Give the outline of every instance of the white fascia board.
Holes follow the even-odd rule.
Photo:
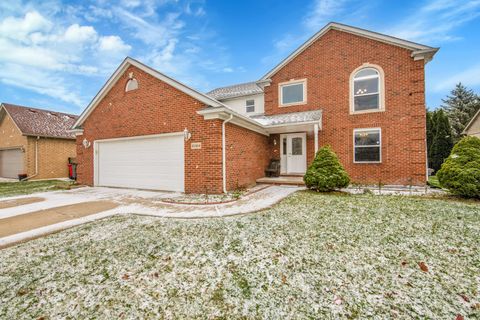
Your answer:
[[[98,104],[110,90],[129,66],[132,65],[158,79],[166,83],[205,104],[213,107],[224,106],[222,103],[200,92],[195,90],[184,84],[157,71],[134,59],[127,57],[120,65],[89,104],[79,117],[73,126],[72,129],[78,128],[92,112]]]
[[[322,131],[322,120],[307,121],[294,123],[290,123],[271,125],[263,125],[256,121],[235,112],[228,108],[221,107],[219,108],[207,108],[196,112],[200,115],[203,115],[205,120],[217,119],[224,120],[228,120],[231,114],[235,117],[229,122],[251,130],[268,136],[270,133],[293,132],[292,130],[303,130],[309,127],[313,127],[316,123]]]
[[[312,121],[293,123],[283,124],[264,126],[265,130],[270,134],[286,133],[291,132],[306,131],[311,130],[313,131],[316,124],[318,125],[319,130],[321,130],[321,120],[315,120],[317,121]]]
[[[467,134],[467,132],[470,127],[480,115],[480,108],[468,123],[465,127],[463,131],[462,130],[462,134]]]
[[[431,57],[439,49],[428,46],[390,36],[367,30],[342,24],[333,22],[331,22],[324,27],[310,38],[303,44],[260,79],[259,82],[261,82],[269,79],[276,73],[313,43],[318,39],[331,30],[336,30],[345,32],[368,38],[382,42],[402,47],[413,51],[430,50],[435,50]]]
[[[74,133],[76,136],[84,134],[83,133],[83,129],[75,128],[77,129],[73,129],[65,130],[70,133]]]
[[[234,111],[227,107],[219,107],[215,108],[208,108],[197,111],[197,114],[202,115],[205,120],[209,120],[216,119],[225,120],[229,119],[230,115],[234,115],[232,119],[229,123],[231,123],[259,133],[268,136],[268,134],[262,125],[259,123]]]

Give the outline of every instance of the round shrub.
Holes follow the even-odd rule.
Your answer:
[[[341,164],[337,156],[333,151],[330,146],[323,146],[317,153],[314,160],[304,176],[304,181],[307,187],[307,188],[323,192],[332,191],[337,189],[346,187],[349,185],[350,179],[347,173]]]
[[[480,139],[475,137],[468,136],[459,141],[453,148],[449,157],[445,160],[437,174],[440,185],[454,194],[465,197],[476,198],[480,198]]]

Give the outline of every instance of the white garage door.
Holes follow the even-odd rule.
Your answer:
[[[183,134],[170,135],[125,139],[101,141],[96,141],[96,185],[101,186],[120,187],[157,190],[177,191],[184,192],[184,145]]]
[[[8,150],[0,150],[0,177],[9,178],[18,178],[18,174],[23,173],[23,157],[24,153],[19,149],[12,149]]]

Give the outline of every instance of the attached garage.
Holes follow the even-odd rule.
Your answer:
[[[6,150],[0,150],[0,177],[7,178],[18,178],[18,174],[24,173],[24,154],[21,149],[8,149]]]
[[[173,191],[184,192],[184,138],[183,133],[172,133],[159,135],[113,139],[95,141],[95,185],[100,186]]]

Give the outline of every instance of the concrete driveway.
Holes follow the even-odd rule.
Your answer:
[[[46,192],[0,199],[0,248],[19,242],[38,237],[74,226],[117,214],[133,214],[148,215],[169,218],[208,218],[244,214],[267,208],[294,192],[303,188],[287,186],[272,186],[245,196],[234,202],[212,205],[192,205],[165,203],[162,199],[182,196],[182,193],[162,192],[97,187],[93,188],[87,187],[64,191]]]

